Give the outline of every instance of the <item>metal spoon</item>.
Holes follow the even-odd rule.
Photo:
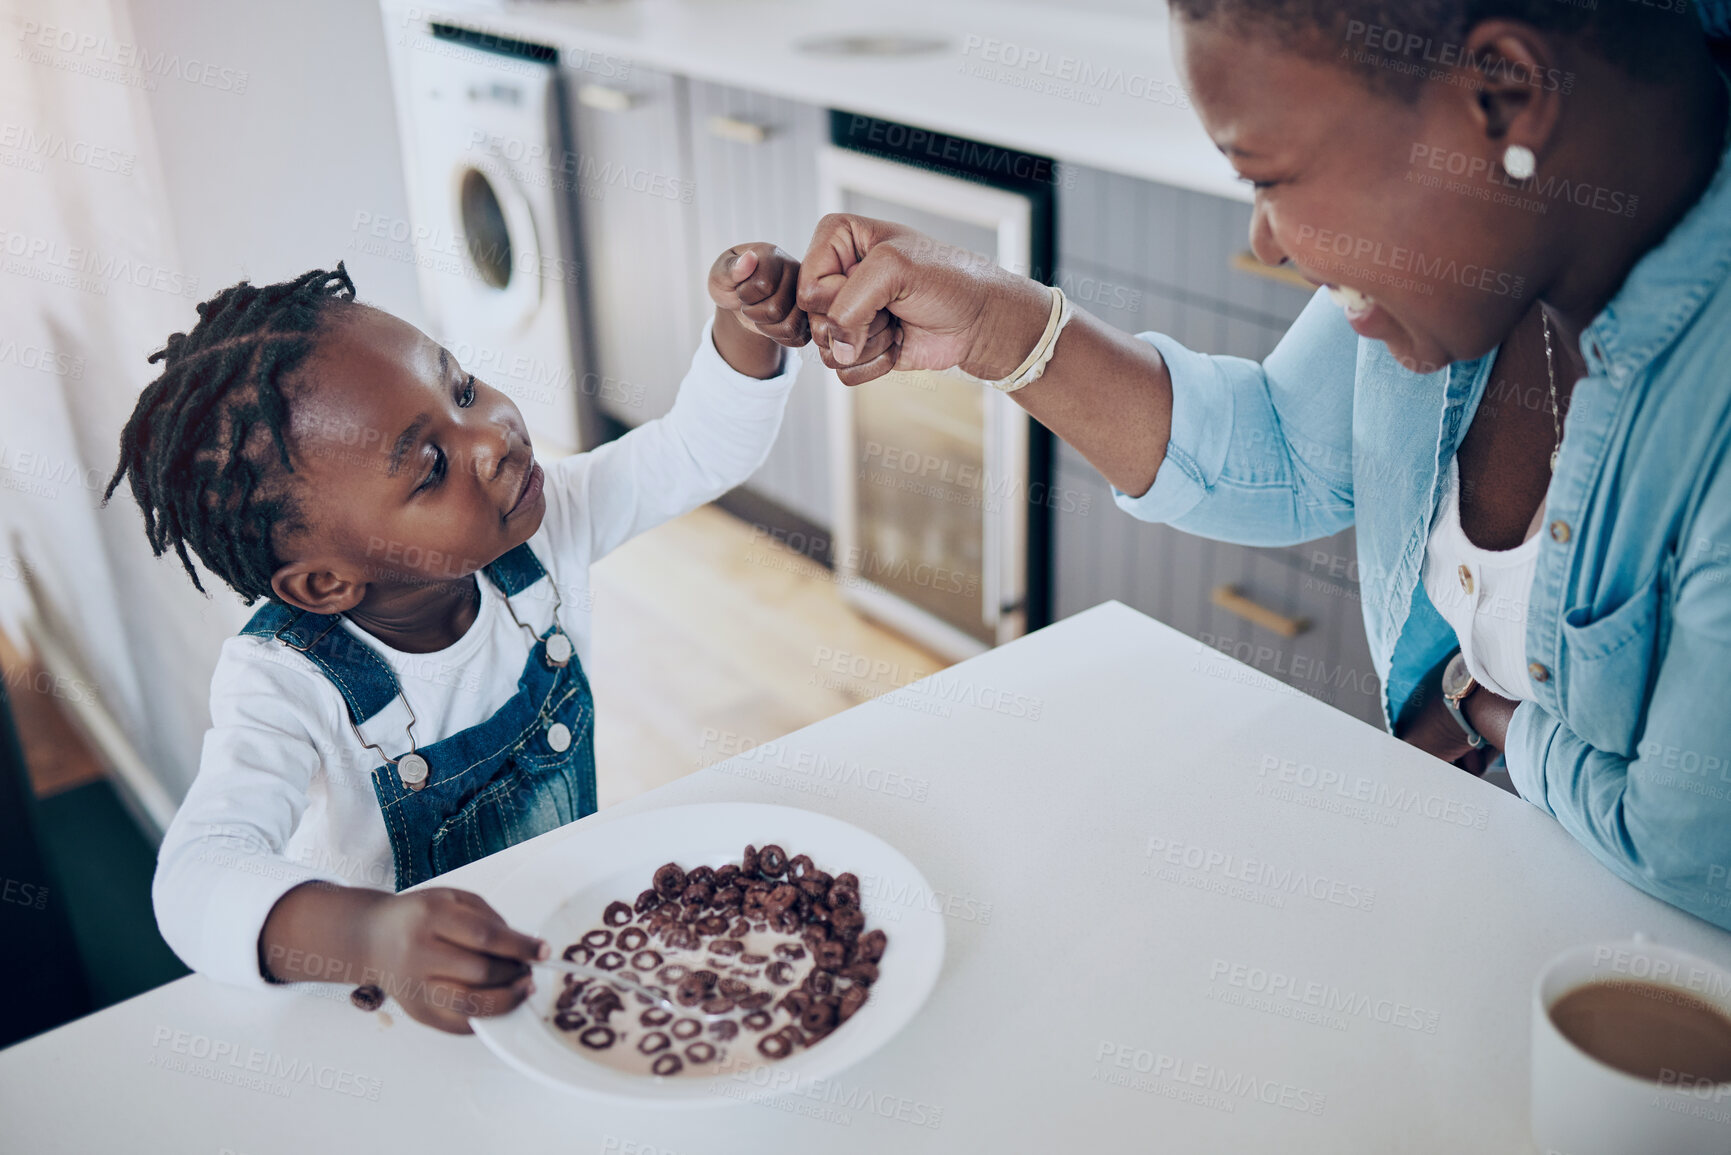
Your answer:
[[[678,1004],[660,990],[620,976],[617,972],[609,971],[557,958],[531,962],[534,967],[557,970],[594,979],[623,989],[678,1016],[698,1017],[710,1021],[728,1018],[741,1009],[736,1006],[728,1011],[713,1013],[703,1011],[700,1007],[689,1007]]]

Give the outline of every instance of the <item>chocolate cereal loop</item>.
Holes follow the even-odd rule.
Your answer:
[[[887,944],[887,935],[880,928],[863,934],[856,945],[855,952],[857,960],[876,962],[881,960]]]
[[[759,853],[759,870],[765,877],[773,879],[783,875],[787,867],[787,856],[779,845],[771,844],[764,847]]]
[[[651,1067],[652,1073],[658,1076],[670,1076],[676,1074],[683,1069],[683,1062],[677,1055],[666,1053],[657,1057]]]
[[[595,1025],[581,1032],[578,1037],[580,1043],[589,1048],[599,1050],[611,1047],[616,1040],[616,1033],[611,1027],[600,1025]]]
[[[651,1055],[668,1049],[671,1045],[671,1038],[663,1031],[650,1031],[642,1036],[639,1040],[637,1046],[638,1051],[646,1055]]]
[[[685,871],[675,863],[670,862],[657,869],[653,877],[654,888],[664,899],[676,896],[683,890],[686,878]]]

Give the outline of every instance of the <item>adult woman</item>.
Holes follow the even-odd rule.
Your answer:
[[[960,368],[990,381],[1011,375],[1037,345],[1052,355],[1042,375],[1013,396],[1094,462],[1136,516],[1247,544],[1290,544],[1356,525],[1366,626],[1396,732],[1450,761],[1482,742],[1503,751],[1515,785],[1625,879],[1674,904],[1731,927],[1731,712],[1722,707],[1731,654],[1731,401],[1722,370],[1731,347],[1731,172],[1724,160],[1728,98],[1696,26],[1676,11],[1619,2],[1586,9],[1544,0],[1439,0],[1398,6],[1362,0],[1173,0],[1176,51],[1205,128],[1257,193],[1250,241],[1264,262],[1288,262],[1337,300],[1318,295],[1266,363],[1200,356],[1157,334],[1131,340],[1080,314],[1053,343],[1051,291],[981,266],[959,267],[907,229],[847,216],[824,220],[803,268],[801,297],[826,360],[852,385],[892,368]],[[1414,161],[1440,155],[1490,177],[1507,198],[1426,180]],[[1541,405],[1481,404],[1495,375],[1538,386]],[[1486,583],[1497,586],[1501,613],[1486,610]],[[1437,693],[1446,672],[1457,704]],[[886,318],[900,330],[883,350]]]

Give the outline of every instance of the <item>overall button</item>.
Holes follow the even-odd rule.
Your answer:
[[[573,654],[573,646],[568,637],[561,632],[556,632],[546,639],[545,648],[548,660],[553,667],[563,667],[568,664]]]
[[[1571,534],[1570,526],[1562,520],[1557,520],[1550,523],[1549,530],[1551,538],[1560,544],[1566,543],[1570,540]]]
[[[1533,681],[1537,683],[1543,683],[1549,680],[1550,673],[1547,667],[1540,663],[1536,662],[1531,662],[1528,668],[1529,674]]]
[[[429,765],[425,758],[417,753],[412,752],[400,758],[397,763],[398,776],[404,784],[415,790],[421,789],[425,784],[429,775]]]
[[[563,723],[556,722],[546,730],[546,741],[552,750],[559,753],[563,753],[572,745],[572,731]]]

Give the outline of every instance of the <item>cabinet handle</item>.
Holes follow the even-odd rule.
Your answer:
[[[578,102],[583,106],[607,112],[626,112],[644,102],[642,97],[626,90],[598,84],[583,84],[578,87],[577,96]]]
[[[1284,637],[1295,638],[1308,630],[1312,623],[1306,618],[1284,615],[1245,596],[1235,586],[1221,584],[1213,589],[1211,597],[1213,604],[1252,623],[1269,629]]]
[[[1229,266],[1234,270],[1276,281],[1313,292],[1317,287],[1287,265],[1269,265],[1263,262],[1248,250],[1242,250],[1233,254],[1229,260]]]
[[[768,126],[739,118],[717,115],[709,118],[707,122],[708,129],[711,134],[721,139],[748,145],[758,145],[764,143],[772,133]]]

